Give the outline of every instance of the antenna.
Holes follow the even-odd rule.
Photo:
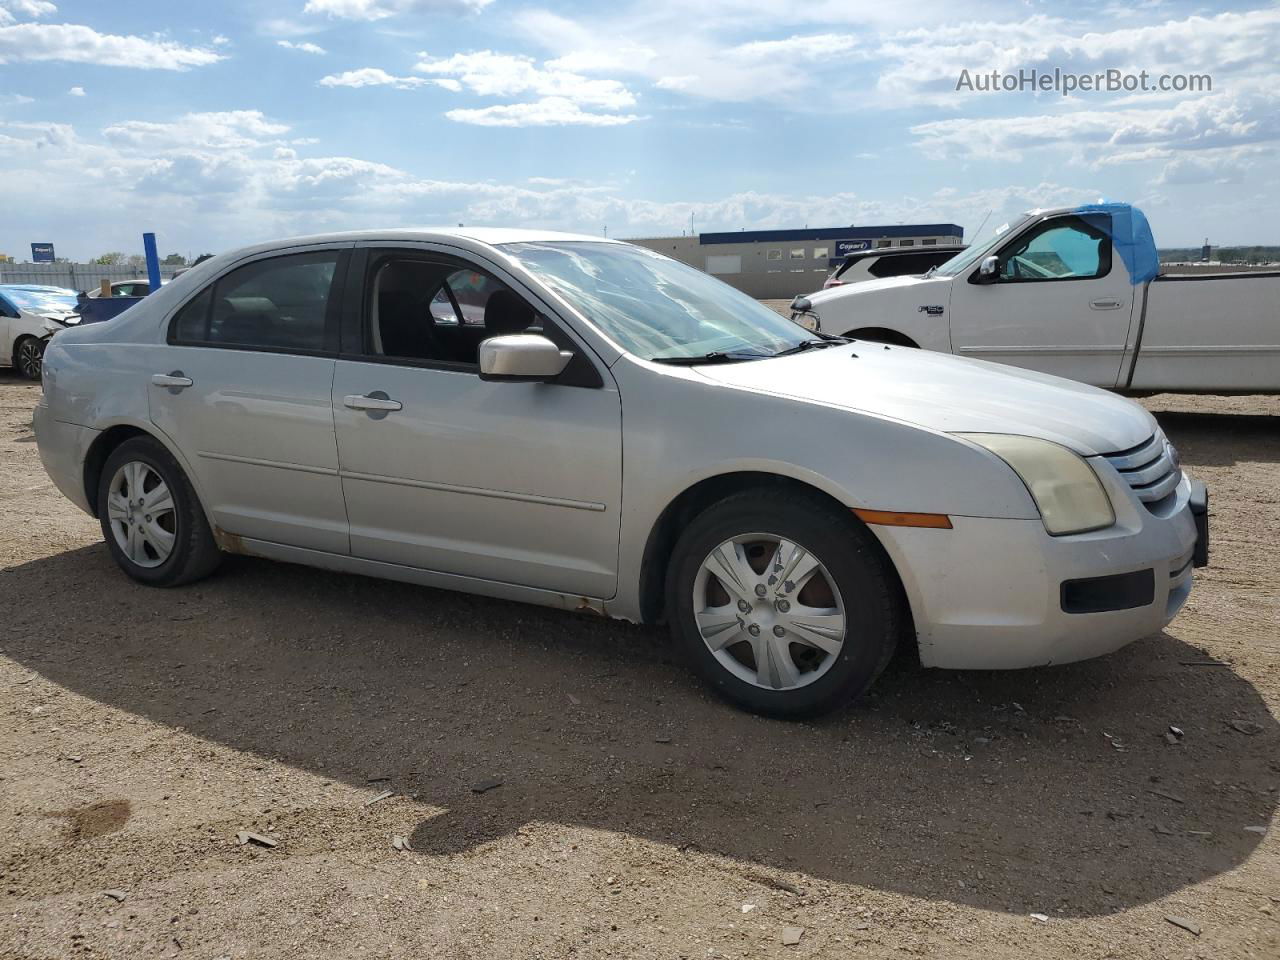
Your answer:
[[[973,240],[976,240],[981,234],[982,229],[992,213],[992,209],[990,207],[973,236]]]

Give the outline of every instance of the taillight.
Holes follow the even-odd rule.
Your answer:
[[[834,277],[829,277],[824,283],[823,288],[825,289],[844,285],[844,281],[838,279]]]

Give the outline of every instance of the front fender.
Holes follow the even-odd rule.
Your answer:
[[[821,328],[824,333],[850,335],[866,329],[886,330],[899,334],[924,349],[952,353],[949,323],[951,284],[949,278],[891,278],[897,282],[892,284],[870,281],[833,288],[811,297],[812,308],[821,318]]]

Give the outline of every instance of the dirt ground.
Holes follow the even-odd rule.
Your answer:
[[[782,723],[746,716],[709,697],[691,678],[660,631],[518,605],[238,557],[207,582],[170,592],[137,586],[113,567],[94,522],[61,498],[41,470],[29,422],[38,389],[0,372],[0,957],[797,958],[801,957],[1162,958],[1280,958],[1280,728],[1280,400],[1158,397],[1147,402],[1212,494],[1213,565],[1201,572],[1187,610],[1165,631],[1107,658],[1067,667],[1008,673],[941,673],[896,660],[868,699],[817,723]],[[246,829],[275,839],[274,848],[236,842]],[[804,928],[798,945],[782,944],[786,927]]]

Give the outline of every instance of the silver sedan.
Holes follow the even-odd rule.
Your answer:
[[[916,644],[925,665],[992,668],[1056,663],[1104,653],[1163,627],[1187,599],[1193,561],[1203,558],[1202,490],[1183,474],[1152,417],[1134,403],[1076,383],[974,361],[812,334],[707,275],[637,246],[589,237],[511,230],[342,233],[262,245],[207,260],[109,322],[57,333],[46,351],[36,433],[45,468],[65,495],[100,521],[107,547],[128,576],[160,587],[188,583],[212,573],[226,553],[240,553],[669,625],[696,671],[726,698],[756,711],[791,716],[825,711],[867,689],[900,642]]]

